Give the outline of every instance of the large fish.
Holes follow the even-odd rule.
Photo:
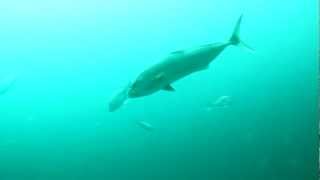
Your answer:
[[[134,98],[146,96],[154,93],[161,90],[170,91],[175,91],[171,84],[176,81],[195,72],[203,70],[208,69],[210,63],[226,48],[232,45],[237,46],[241,45],[250,49],[249,47],[242,42],[239,36],[240,27],[242,16],[240,16],[237,22],[233,32],[230,38],[227,42],[221,43],[215,43],[203,45],[202,46],[190,49],[176,51],[171,53],[163,60],[142,72],[135,81],[115,96],[111,101],[109,105],[109,110],[114,111],[121,107],[122,104],[129,98]]]

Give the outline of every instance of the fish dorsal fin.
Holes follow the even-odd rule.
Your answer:
[[[163,90],[168,91],[175,91],[175,89],[169,84],[165,86],[164,85]]]
[[[214,47],[224,45],[224,43],[218,42],[214,43],[210,43],[201,45],[200,47],[204,48],[205,47]]]
[[[184,50],[179,50],[175,51],[170,53],[171,54],[183,54],[184,52]]]
[[[209,44],[204,44],[199,47],[208,47],[214,45],[211,43],[207,43]]]

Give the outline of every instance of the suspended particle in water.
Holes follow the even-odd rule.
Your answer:
[[[13,86],[15,84],[17,77],[14,75],[10,75],[12,76],[3,77],[5,78],[0,79],[0,95],[7,93]]]
[[[98,121],[96,122],[95,123],[95,127],[99,127],[103,125],[103,122],[102,121]]]
[[[29,116],[29,118],[28,116],[26,120],[30,122],[34,121],[35,119],[35,117],[33,116]]]

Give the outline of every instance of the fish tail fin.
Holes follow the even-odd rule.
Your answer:
[[[242,20],[243,15],[241,15],[238,20],[233,31],[231,38],[230,37],[229,42],[231,45],[238,46],[239,46],[251,51],[254,51],[254,49],[249,46],[241,40],[240,35],[240,27]]]

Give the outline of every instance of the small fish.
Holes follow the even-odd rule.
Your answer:
[[[139,120],[138,125],[144,129],[149,131],[153,131],[154,129],[154,127],[149,123],[145,121],[140,121]]]
[[[215,106],[218,107],[229,107],[231,103],[231,97],[229,96],[222,96],[218,98],[214,103]]]
[[[209,102],[207,105],[206,110],[209,111],[210,111],[215,108],[228,108],[231,104],[232,101],[230,96],[222,96],[220,97],[216,100],[212,102]]]

